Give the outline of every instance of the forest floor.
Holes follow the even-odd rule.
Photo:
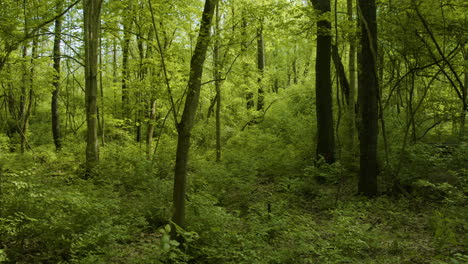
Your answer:
[[[407,186],[406,193],[397,195],[384,194],[370,200],[356,195],[356,175],[339,164],[308,168],[299,172],[274,178],[268,176],[266,170],[259,170],[255,177],[238,178],[232,163],[214,164],[202,156],[193,156],[187,214],[188,231],[178,230],[186,242],[182,245],[169,238],[170,228],[172,184],[170,162],[164,161],[159,165],[140,157],[141,151],[137,147],[112,145],[103,150],[101,166],[93,179],[85,180],[80,177],[82,169],[78,161],[80,156],[76,146],[57,154],[44,147],[23,155],[7,153],[1,157],[0,196],[0,263],[139,263],[143,264],[160,263],[366,263],[449,264],[468,263],[467,238],[466,233],[468,214],[466,208],[467,180],[467,149],[460,149],[442,157],[435,155],[438,150],[426,146],[412,149],[408,158],[412,165],[400,170],[402,179],[411,179],[412,184]]]

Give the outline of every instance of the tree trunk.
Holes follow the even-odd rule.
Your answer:
[[[102,0],[86,0],[83,4],[84,26],[85,56],[85,98],[86,112],[87,134],[86,159],[86,177],[91,176],[93,170],[97,164],[99,159],[98,131],[97,108],[97,101],[98,87],[97,83],[98,67],[98,47],[100,31],[100,16]]]
[[[463,142],[465,138],[465,132],[466,114],[468,110],[467,100],[468,86],[468,51],[465,43],[462,48],[464,60],[464,87],[462,87],[462,105],[460,121],[459,138],[460,141]]]
[[[255,104],[254,99],[254,95],[252,91],[248,88],[248,77],[249,79],[248,70],[248,65],[249,64],[244,61],[242,64],[242,71],[243,79],[245,87],[246,92],[245,90],[246,107],[248,110],[253,108]],[[241,35],[241,39],[242,38],[240,47],[242,56],[245,57],[245,53],[246,53],[248,48],[247,29],[247,24],[246,13],[245,6],[242,11]]]
[[[55,20],[54,38],[53,55],[53,67],[56,74],[53,79],[53,83],[54,89],[52,92],[51,108],[52,124],[52,133],[56,151],[60,151],[62,147],[62,140],[60,123],[59,104],[58,100],[60,91],[60,71],[61,73],[60,65],[61,55],[60,46],[61,40],[62,22],[62,18],[60,17]],[[57,4],[57,12],[61,11],[60,10],[60,4]]]
[[[105,124],[106,126],[105,119],[105,109],[104,94],[103,75],[103,70],[99,71],[99,81],[100,99],[101,105],[100,110],[98,107],[98,118],[99,116],[98,123],[100,120],[100,124],[99,129],[101,133],[101,142],[102,146],[105,146],[105,128],[106,130]],[[101,42],[102,44],[102,38],[100,38],[99,41],[99,67],[101,68],[103,64],[102,59],[103,55],[102,48]]]
[[[142,89],[141,85],[144,81],[146,73],[143,64],[143,60],[145,59],[144,50],[144,45],[143,41],[142,32],[137,35],[137,45],[139,57],[138,75],[140,84],[136,93],[136,105],[137,105],[135,113],[136,135],[136,142],[141,142],[142,138],[142,109],[146,109],[146,106],[143,106],[144,103],[142,99]]]
[[[341,90],[345,99],[347,104],[349,104],[349,89],[350,91],[349,84],[348,79],[347,79],[343,63],[339,54],[338,48],[336,45],[332,45],[332,56],[337,76],[340,84]]]
[[[173,198],[174,208],[173,222],[177,225],[183,228],[185,227],[185,205],[187,168],[191,131],[194,123],[200,95],[202,72],[203,74],[203,67],[210,38],[210,29],[213,16],[218,0],[206,0],[200,26],[199,34],[194,52],[190,64],[190,72],[188,84],[188,88],[182,117],[177,126],[178,136],[176,156],[175,172]]]
[[[220,116],[221,112],[221,69],[219,54],[220,44],[220,37],[219,22],[220,18],[219,13],[219,6],[220,5],[216,6],[215,25],[215,30],[214,34],[216,39],[215,40],[214,52],[213,56],[214,62],[214,74],[216,94],[216,110],[215,114],[216,126],[216,160],[218,163],[221,159],[221,120]]]
[[[297,65],[297,59],[298,58],[294,57],[292,64],[293,79],[293,83],[296,84],[298,83]],[[296,48],[295,50],[294,49],[295,53],[297,52]]]
[[[22,90],[23,88],[22,95],[24,96],[21,102],[21,119],[18,120],[21,122],[19,132],[20,130],[20,149],[21,153],[24,153],[26,149],[26,145],[28,145],[28,141],[27,134],[29,126],[29,120],[31,115],[34,97],[34,86],[33,84],[35,71],[34,65],[34,61],[37,57],[37,46],[38,44],[37,39],[34,39],[32,48],[29,73],[27,72],[28,67],[26,65],[25,70],[23,83]],[[26,52],[27,48],[25,44],[23,56],[24,55],[25,59],[27,54]]]
[[[316,101],[317,131],[317,150],[316,148],[317,159],[324,158],[327,163],[333,163],[335,160],[335,142],[333,124],[333,107],[331,81],[330,69],[331,59],[331,23],[327,20],[323,18],[320,18],[317,23],[317,39],[316,62]],[[330,0],[312,0],[312,3],[319,14],[319,16],[331,11]]]
[[[376,5],[375,0],[359,0],[359,13],[361,33],[360,41],[361,47],[358,59],[359,65],[359,76],[358,78],[359,86],[360,126],[360,174],[358,188],[358,192],[370,197],[377,195],[377,144],[378,122],[378,94],[377,57],[377,36]]]
[[[263,28],[263,22],[261,22],[261,24],[257,31],[257,66],[259,75],[258,82],[259,87],[258,88],[257,109],[259,111],[263,109],[264,105],[264,92],[263,85],[262,81],[264,72],[265,64],[265,53],[264,49]]]
[[[19,109],[17,113],[16,130],[20,137],[20,152],[24,154],[24,146],[26,139],[26,133],[23,129],[23,126],[25,118],[27,98],[28,81],[30,77],[29,75],[27,63],[27,54],[28,50],[25,42],[22,52],[23,64],[24,62],[23,68],[23,72],[21,89],[19,101]]]
[[[351,37],[351,40],[349,44],[349,60],[348,64],[349,76],[349,85],[347,118],[348,138],[348,149],[352,157],[353,155],[355,132],[355,108],[356,80],[356,74],[355,67],[356,53],[355,36],[354,33]],[[347,9],[348,21],[354,25],[353,18],[353,0],[347,0]]]
[[[146,140],[146,152],[149,160],[152,152],[152,146],[154,130],[156,118],[156,99],[151,99],[151,103],[150,114],[147,127]]]
[[[130,74],[128,62],[129,58],[130,38],[130,32],[132,25],[132,18],[127,18],[123,25],[124,37],[123,39],[122,52],[122,105],[121,109],[122,113],[122,118],[130,118],[129,107],[129,89],[128,85],[130,76]],[[130,11],[130,6],[125,10]],[[130,16],[130,14],[127,15]]]
[[[151,159],[152,148],[153,136],[157,117],[156,110],[157,102],[156,95],[152,95],[148,105],[149,105],[149,119],[147,123],[146,140],[146,147],[147,159]],[[149,76],[153,77],[152,83],[158,82],[155,80],[161,75],[156,73],[153,67],[147,68]],[[153,56],[153,50],[151,45],[147,45],[146,58],[149,59]],[[153,41],[153,32],[152,28],[148,33],[148,42]],[[156,90],[155,88],[151,90]]]

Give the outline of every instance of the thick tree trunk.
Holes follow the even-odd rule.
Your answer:
[[[360,126],[360,174],[358,188],[358,192],[368,196],[373,196],[377,195],[377,144],[378,122],[378,98],[379,92],[377,70],[377,34],[376,11],[376,5],[375,0],[359,0],[359,13],[361,33],[360,41],[361,47],[358,59],[359,63],[359,86]]]
[[[327,19],[320,18],[317,23],[317,39],[316,62],[316,103],[317,129],[317,150],[316,148],[317,159],[324,158],[327,163],[333,163],[335,160],[335,142],[333,125],[333,107],[331,81],[330,69],[331,59],[331,24]],[[319,12],[319,16],[331,11],[330,0],[312,0],[315,9]]]
[[[100,31],[100,16],[102,0],[87,0],[83,3],[84,25],[85,57],[85,98],[86,112],[87,134],[86,159],[86,175],[87,177],[91,176],[93,170],[97,164],[99,157],[98,135],[97,104],[98,87],[97,83],[98,67],[98,47]]]
[[[62,147],[62,140],[60,123],[59,104],[58,100],[60,91],[60,74],[61,70],[60,67],[61,57],[60,45],[61,41],[62,21],[61,17],[55,20],[54,38],[53,55],[53,66],[56,75],[54,76],[53,81],[54,90],[52,92],[51,109],[52,125],[52,129],[53,139],[56,151],[60,151]],[[60,3],[57,6],[57,13],[60,9]]]
[[[178,136],[176,156],[175,172],[173,198],[174,208],[173,222],[177,225],[183,228],[185,227],[185,207],[187,175],[187,166],[190,143],[191,130],[194,124],[196,111],[198,106],[200,94],[202,73],[203,73],[203,67],[210,38],[210,29],[215,8],[217,4],[218,0],[206,0],[202,16],[199,34],[194,52],[191,60],[188,87],[183,113],[180,122],[177,126]]]

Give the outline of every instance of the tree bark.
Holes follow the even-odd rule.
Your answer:
[[[349,84],[341,58],[338,51],[338,47],[336,45],[332,45],[332,56],[335,68],[343,95],[345,98],[347,104],[349,104],[349,93],[350,87],[349,89]]]
[[[98,115],[99,129],[101,133],[100,135],[101,137],[101,142],[102,146],[105,146],[105,128],[106,130],[105,115],[104,89],[103,80],[103,70],[99,71],[99,81],[100,99],[101,105],[100,109],[98,106]],[[102,38],[99,38],[99,68],[101,68],[103,64],[102,59],[103,55],[102,48],[101,42],[102,44]]]
[[[151,99],[151,103],[150,114],[147,127],[146,140],[146,151],[148,159],[150,159],[152,148],[153,137],[155,125],[156,117],[156,99],[152,98],[154,99]]]
[[[210,29],[215,8],[217,4],[218,0],[206,0],[202,16],[199,33],[195,49],[190,64],[190,72],[188,84],[188,88],[182,116],[181,120],[177,125],[178,136],[176,158],[174,183],[173,200],[174,209],[173,222],[177,225],[183,228],[185,227],[185,205],[187,177],[187,167],[190,144],[191,131],[194,124],[196,111],[198,106],[200,94],[202,73],[203,73],[203,67],[210,38]]]
[[[460,142],[464,141],[465,137],[465,130],[466,116],[468,109],[467,99],[468,89],[468,49],[465,44],[463,44],[462,49],[463,56],[464,60],[464,87],[462,87],[462,105],[460,121],[459,138]]]
[[[34,64],[33,66],[34,61],[37,57],[37,40],[35,39],[33,40],[32,55],[30,65],[31,69],[28,77],[29,91],[28,90],[27,106],[25,106],[21,127],[21,145],[20,147],[21,153],[24,153],[28,144],[27,132],[29,127],[29,120],[31,115],[33,102],[34,98],[33,82],[34,78]]]
[[[327,163],[333,163],[335,160],[335,142],[333,125],[333,107],[331,81],[330,67],[331,61],[331,23],[326,19],[321,17],[317,22],[317,39],[316,62],[315,71],[316,69],[316,104],[317,130],[317,147],[316,151],[317,159],[324,158]],[[317,12],[322,16],[331,10],[330,0],[312,0],[312,3]]]
[[[59,104],[58,100],[60,91],[60,75],[61,71],[60,67],[61,57],[60,59],[61,54],[60,47],[61,40],[62,22],[62,18],[60,17],[55,20],[54,38],[53,55],[53,66],[56,75],[54,76],[53,81],[54,90],[52,92],[51,109],[52,125],[52,129],[53,139],[56,151],[60,151],[62,147],[62,140],[60,123]],[[60,10],[60,2],[57,2],[57,12],[61,11]]]
[[[121,109],[122,113],[122,118],[130,118],[129,107],[129,89],[128,85],[130,77],[129,65],[128,62],[129,58],[130,38],[131,40],[130,32],[132,25],[132,17],[127,17],[123,24],[123,29],[124,33],[122,49],[122,100],[122,105]],[[130,13],[130,6],[126,10]],[[127,15],[130,16],[130,14]]]
[[[363,194],[369,197],[377,195],[377,144],[378,122],[378,100],[379,92],[377,70],[377,36],[376,5],[375,0],[360,0],[358,3],[361,33],[360,40],[361,49],[358,57],[359,69],[358,83],[359,87],[360,125],[360,173],[358,187],[358,192]]]
[[[86,112],[87,134],[86,159],[86,177],[91,176],[93,170],[97,164],[99,159],[98,131],[97,108],[97,101],[98,87],[97,83],[98,67],[98,49],[100,30],[100,17],[102,0],[87,0],[83,3],[84,25],[85,57],[85,98]]]
[[[216,129],[216,162],[219,162],[221,159],[221,116],[220,118],[221,112],[221,68],[219,55],[220,43],[220,37],[219,22],[220,18],[219,13],[219,5],[216,6],[215,25],[215,30],[214,34],[216,38],[215,41],[214,52],[213,56],[214,62],[214,72],[216,95],[216,109],[215,113]]]
[[[246,91],[245,92],[246,106],[247,110],[252,109],[255,105],[253,92],[248,89],[248,81],[247,81],[249,77],[248,72],[248,65],[249,64],[244,61],[242,64],[242,73],[245,87]],[[245,57],[245,52],[246,54],[248,47],[247,30],[248,22],[247,24],[246,13],[246,9],[245,6],[242,10],[241,32],[241,43],[240,47],[242,56]]]
[[[259,87],[258,86],[257,109],[258,111],[262,110],[264,106],[264,92],[263,85],[262,81],[264,72],[265,64],[264,38],[263,37],[263,23],[262,21],[260,26],[257,30],[257,65],[259,77],[258,79],[258,83]]]
[[[353,152],[355,137],[355,108],[356,80],[356,73],[355,66],[356,54],[355,35],[353,34],[350,41],[349,46],[349,59],[348,64],[349,76],[348,80],[349,80],[348,106],[347,114],[348,142],[348,149],[352,157]],[[353,0],[347,0],[347,9],[348,21],[354,25],[353,16]]]
[[[20,149],[21,153],[24,153],[28,144],[28,137],[29,120],[31,115],[34,97],[34,83],[33,85],[34,79],[35,69],[34,64],[34,60],[37,59],[37,49],[38,43],[36,37],[33,42],[30,61],[29,64],[29,73],[28,70],[28,65],[25,60],[25,71],[23,76],[22,97],[20,103],[21,110],[20,115],[19,123],[20,141]],[[26,43],[23,51],[23,55],[26,60],[27,57],[27,48]]]
[[[157,117],[156,109],[157,103],[156,95],[153,94],[149,102],[149,119],[147,123],[146,140],[146,147],[147,159],[151,159],[152,148],[155,125]],[[154,67],[149,66],[148,70],[148,74],[154,78],[152,82],[153,83],[157,82],[156,78],[160,79],[160,74],[156,73]],[[146,58],[149,59],[153,56],[153,50],[151,45],[147,45]],[[153,28],[148,33],[148,42],[151,42],[153,39]],[[155,91],[157,89],[151,89]]]

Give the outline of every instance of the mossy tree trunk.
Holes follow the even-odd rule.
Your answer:
[[[85,94],[86,116],[87,131],[86,162],[86,175],[87,177],[91,176],[93,170],[97,164],[99,159],[98,130],[97,100],[98,90],[97,76],[98,74],[98,52],[100,29],[100,17],[102,0],[85,0],[83,4],[84,24],[85,57]]]

